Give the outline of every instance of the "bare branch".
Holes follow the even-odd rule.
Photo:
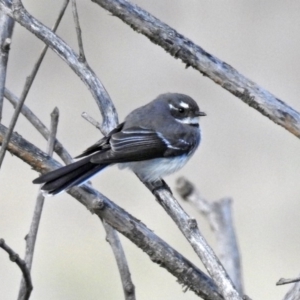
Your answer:
[[[115,128],[118,123],[118,117],[114,106],[110,99],[106,90],[96,75],[86,62],[80,62],[78,56],[65,42],[49,29],[29,14],[21,4],[15,5],[11,9],[5,4],[4,0],[0,0],[0,10],[7,14],[48,45],[59,57],[65,61],[87,86],[94,98],[101,112],[103,119],[101,130],[105,135],[109,132],[105,131],[108,127],[110,129]]]
[[[124,293],[126,300],[136,300],[135,291],[135,287],[132,281],[126,257],[121,243],[116,231],[104,220],[102,222],[107,235],[106,239],[109,243],[111,247],[116,260],[120,275]],[[91,124],[97,128],[99,128],[100,124],[85,112],[81,116]]]
[[[104,220],[103,223],[107,235],[106,238],[110,245],[113,251],[118,267],[120,275],[124,293],[125,297],[126,300],[134,300],[136,299],[135,294],[135,287],[131,279],[131,275],[129,269],[126,257],[121,243],[116,231]]]
[[[86,62],[86,57],[85,57],[83,45],[82,38],[81,30],[79,20],[78,13],[77,9],[76,0],[72,0],[72,11],[75,24],[79,49],[79,54],[80,52],[79,59],[82,62]]]
[[[218,249],[217,253],[220,260],[228,273],[229,276],[233,282],[239,293],[243,294],[243,285],[240,256],[237,240],[233,223],[233,219],[231,207],[232,200],[227,198],[222,199],[218,201],[210,202],[203,198],[192,183],[183,177],[182,177],[177,180],[177,190],[181,197],[190,204],[201,214],[206,217],[212,229],[216,235],[217,249]]]
[[[282,278],[275,284],[278,285],[283,285],[293,283],[300,282],[300,277],[295,277],[297,278],[289,279]]]
[[[41,134],[46,140],[48,140],[50,135],[50,132],[46,127],[35,115],[24,103],[21,110],[21,112],[28,120]],[[56,139],[55,141],[54,150],[61,158],[66,164],[69,164],[73,162],[73,160],[71,156],[65,149],[61,143]],[[16,106],[19,101],[19,100],[12,92],[7,89],[5,89],[5,96],[8,101],[14,106]]]
[[[36,63],[35,64],[31,73],[26,79],[25,85],[23,89],[22,93],[20,97],[20,100],[16,106],[14,113],[9,126],[9,131],[8,129],[7,135],[4,140],[0,151],[0,169],[4,159],[7,146],[11,135],[13,131],[21,111],[23,105],[34,80],[41,64],[44,58],[48,48],[47,44],[43,49]],[[60,22],[68,4],[69,0],[66,0],[63,5],[56,22],[52,30],[53,30],[54,33]]]
[[[148,37],[154,43],[160,46],[173,56],[180,59],[185,63],[187,67],[191,66],[240,99],[244,102],[258,111],[299,138],[300,136],[300,115],[298,112],[257,84],[244,76],[232,67],[206,51],[164,23],[136,5],[126,0],[91,0],[98,4],[123,21],[136,31]]]
[[[50,135],[48,139],[47,150],[48,155],[51,156],[53,155],[54,146],[56,138],[57,131],[59,118],[59,111],[57,107],[56,106],[51,114],[51,120],[50,131]]]
[[[6,15],[4,14],[0,11],[0,123],[2,119],[3,102],[4,96],[5,81],[6,81],[7,66],[9,53],[11,41],[11,37],[13,32],[14,24],[14,20]],[[11,5],[11,0],[6,0],[7,4],[7,5]]]
[[[36,203],[32,220],[29,232],[26,238],[26,243],[25,260],[27,267],[29,271],[31,270],[36,240],[44,203],[44,197],[41,191],[39,191],[37,196]],[[50,133],[47,145],[47,152],[49,156],[52,156],[55,142],[58,124],[59,114],[57,107],[56,107],[51,114],[51,120]],[[26,285],[25,278],[22,278],[19,291],[18,300],[23,300],[27,298],[25,298],[27,287],[26,289]]]
[[[175,223],[193,248],[196,253],[201,260],[210,275],[218,287],[219,292],[223,295],[224,299],[237,300],[242,300],[242,298],[237,291],[227,273],[217,257],[200,232],[196,220],[190,217],[182,208],[178,202],[173,196],[168,188],[163,187],[155,188],[153,189],[152,185],[148,183],[144,183],[152,192],[158,202],[165,210]]]
[[[74,197],[92,212],[96,214],[102,219],[129,239],[146,253],[150,257],[152,261],[157,263],[176,277],[180,283],[186,286],[191,290],[204,299],[211,300],[217,300],[224,299],[219,293],[217,287],[213,281],[179,253],[168,245],[168,244],[156,235],[143,224],[107,198],[102,194],[86,184],[81,187],[73,187],[68,193]],[[8,146],[8,151],[21,159],[35,170],[42,173],[48,172],[61,166],[60,164],[42,151],[16,133],[15,132],[12,136]],[[7,128],[0,123],[0,145],[2,142]]]
[[[81,115],[82,117],[92,125],[96,127],[96,128],[100,130],[100,126],[101,127],[100,123],[95,120],[95,119],[90,116],[85,112],[84,111]]]
[[[21,259],[18,254],[13,251],[5,242],[4,239],[0,239],[0,247],[8,253],[11,261],[16,263],[19,267],[21,269],[26,286],[25,285],[26,290],[25,291],[24,298],[22,299],[26,300],[29,299],[31,292],[33,288],[31,278],[30,271],[27,266],[24,260]]]

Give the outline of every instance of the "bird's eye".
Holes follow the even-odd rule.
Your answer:
[[[181,113],[184,113],[185,111],[185,109],[181,107],[179,109],[178,107],[178,111]]]

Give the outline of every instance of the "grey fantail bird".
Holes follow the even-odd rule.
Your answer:
[[[44,185],[40,188],[45,192],[53,195],[85,182],[98,172],[110,165],[118,164],[121,169],[128,168],[137,174],[142,181],[147,182],[154,182],[182,168],[195,151],[201,140],[199,124],[199,117],[207,115],[200,110],[196,102],[190,97],[184,94],[168,93],[159,96],[148,104],[132,111],[125,119],[125,121],[118,126],[105,137],[84,151],[78,158],[85,157],[69,165],[60,168],[36,178],[33,183]]]

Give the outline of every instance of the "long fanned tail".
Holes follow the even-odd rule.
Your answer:
[[[48,194],[55,195],[76,185],[79,185],[85,182],[89,179],[94,175],[109,165],[107,164],[95,164],[90,162],[90,156],[83,159],[61,168],[55,170],[39,177],[32,182],[38,184],[43,184],[41,189]]]

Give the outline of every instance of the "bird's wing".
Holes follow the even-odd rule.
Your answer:
[[[96,163],[114,163],[136,161],[145,160],[162,157],[168,157],[180,155],[187,152],[186,151],[188,144],[181,139],[171,141],[167,139],[160,133],[152,130],[139,127],[131,127],[123,130],[112,135],[109,142],[111,147],[111,151],[104,151],[97,153],[91,157],[91,162]]]
[[[107,135],[109,136],[104,137],[94,144],[88,148],[81,154],[75,157],[75,158],[79,158],[87,156],[91,154],[102,150],[108,150],[106,149],[110,148],[109,143],[111,136],[116,133],[122,130],[123,126],[124,126],[124,122],[120,124]]]

